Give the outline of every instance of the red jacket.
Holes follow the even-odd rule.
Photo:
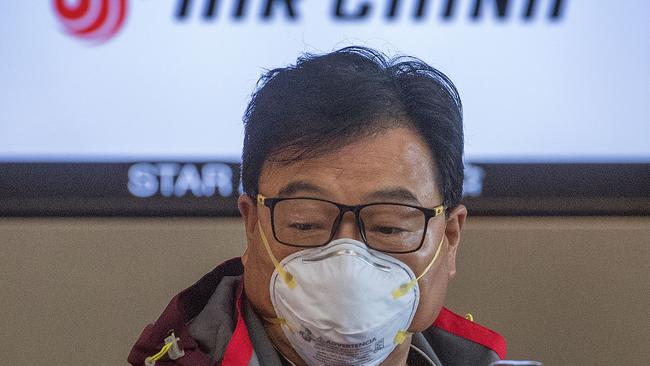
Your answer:
[[[241,283],[243,267],[239,258],[234,258],[223,263],[190,287],[174,297],[157,320],[145,328],[128,356],[128,362],[136,366],[143,366],[146,358],[159,352],[164,345],[164,339],[173,332],[178,340],[178,346],[184,351],[185,355],[175,360],[164,357],[155,364],[159,366],[173,365],[196,366],[214,366],[281,365],[276,354],[271,347],[256,346],[255,340],[266,339],[265,333],[252,311],[246,311],[247,303]],[[420,348],[433,360],[433,364],[443,366],[478,365],[487,365],[493,361],[505,357],[506,348],[504,339],[498,334],[444,308],[432,326],[420,334],[414,335],[414,341],[419,339]],[[232,322],[221,328],[218,336],[209,335],[210,341],[205,341],[206,336],[196,336],[197,331],[202,325],[198,324],[206,319],[210,322],[218,321],[209,313],[207,317],[200,315],[215,303],[220,303],[222,313],[226,313],[223,319],[227,322]],[[225,327],[227,335],[222,334]],[[207,325],[208,332],[212,329]],[[212,347],[213,342],[218,346]]]

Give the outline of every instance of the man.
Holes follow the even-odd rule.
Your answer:
[[[368,48],[351,47],[320,56],[305,55],[293,66],[272,70],[265,74],[244,115],[245,131],[242,167],[244,193],[238,203],[245,227],[248,246],[241,259],[227,261],[173,299],[158,321],[145,329],[128,357],[131,364],[226,365],[487,365],[505,354],[505,344],[499,335],[442,308],[448,283],[456,274],[456,256],[467,211],[462,204],[463,154],[462,107],[456,88],[446,76],[415,58],[390,59]]]

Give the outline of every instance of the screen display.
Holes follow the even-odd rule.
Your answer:
[[[135,214],[178,213],[231,214],[239,188],[238,166],[242,145],[242,115],[258,78],[265,70],[294,63],[301,53],[324,53],[349,45],[370,46],[391,55],[414,55],[445,73],[455,82],[463,101],[466,144],[466,196],[478,211],[497,212],[500,204],[514,212],[526,205],[516,200],[536,199],[542,213],[570,205],[565,198],[582,199],[647,198],[650,157],[650,49],[648,45],[650,2],[641,0],[620,2],[576,0],[215,0],[56,0],[36,2],[6,2],[0,5],[0,94],[0,166],[2,170],[0,203],[6,215],[24,212],[75,213],[130,212]]]

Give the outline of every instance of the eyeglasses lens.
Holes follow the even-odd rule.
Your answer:
[[[361,208],[359,216],[368,246],[377,250],[389,252],[406,252],[416,250],[423,239],[425,224],[425,215],[420,209],[398,204],[374,204]],[[276,203],[273,214],[274,230],[277,240],[285,244],[301,246],[320,246],[326,244],[330,238],[335,223],[340,211],[338,206],[329,202],[311,199],[287,199]]]

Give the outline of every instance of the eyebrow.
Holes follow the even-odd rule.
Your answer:
[[[421,206],[420,202],[415,195],[408,189],[401,187],[392,187],[375,191],[364,196],[364,201],[387,201],[391,202],[412,204]],[[293,181],[281,188],[278,193],[278,197],[287,197],[294,196],[300,193],[309,193],[327,196],[328,191],[312,183],[305,181]]]
[[[312,193],[324,195],[326,191],[314,184],[304,181],[294,181],[289,183],[280,189],[277,196],[283,197],[292,196],[298,193]]]
[[[368,201],[372,200],[379,201],[385,200],[386,201],[396,201],[400,203],[407,203],[416,205],[421,206],[420,202],[415,195],[409,190],[405,188],[401,187],[392,187],[370,193],[363,197]]]

